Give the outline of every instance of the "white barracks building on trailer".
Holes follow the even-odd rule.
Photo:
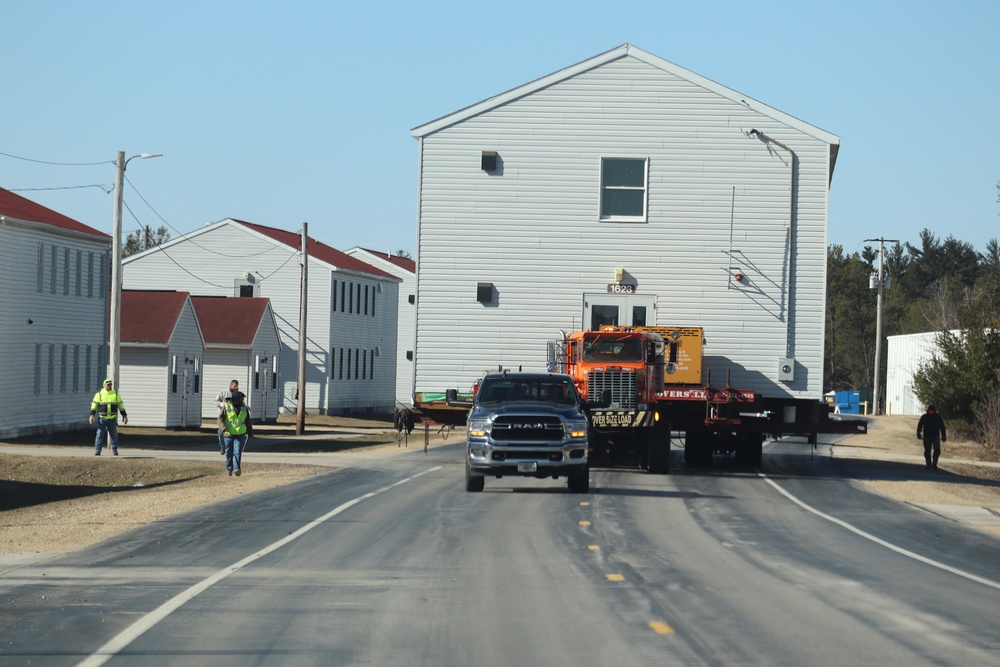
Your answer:
[[[414,392],[466,391],[485,371],[502,367],[542,371],[546,365],[546,341],[560,337],[559,330],[591,329],[603,323],[704,327],[705,364],[714,385],[723,386],[730,371],[733,386],[771,396],[821,399],[822,386],[829,189],[840,138],[628,44],[413,129],[419,144],[419,207]]]

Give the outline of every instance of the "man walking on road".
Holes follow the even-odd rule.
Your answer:
[[[933,405],[929,405],[925,414],[919,419],[917,427],[917,437],[923,440],[926,469],[936,469],[941,450],[941,443],[947,441],[946,429],[944,421]]]
[[[242,454],[248,441],[254,435],[249,410],[243,404],[244,396],[243,392],[235,391],[230,401],[225,403],[220,410],[218,421],[219,428],[225,431],[224,439],[225,443],[226,469],[229,475],[241,476],[241,464]]]
[[[234,379],[229,383],[229,388],[220,391],[216,399],[216,408],[221,411],[227,402],[231,400],[233,393],[238,391],[239,387],[239,381]],[[225,455],[226,449],[224,437],[225,433],[224,428],[220,427],[218,430],[218,437],[221,455]]]
[[[89,423],[94,425],[96,417],[97,423],[97,431],[95,441],[95,456],[100,456],[106,435],[109,439],[113,455],[118,456],[117,413],[121,414],[123,418],[122,425],[127,425],[128,419],[122,397],[114,387],[112,379],[106,379],[101,390],[95,394],[90,409]]]

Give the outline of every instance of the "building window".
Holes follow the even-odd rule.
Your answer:
[[[76,253],[76,270],[75,274],[76,284],[76,297],[82,296],[82,250],[78,249]]]
[[[364,287],[364,315],[368,315],[369,295],[369,286],[366,284]]]
[[[610,221],[645,221],[646,212],[647,162],[646,158],[602,158],[601,167],[600,219]]]
[[[361,363],[362,375],[361,379],[367,379],[367,354],[368,350],[364,349],[362,352],[362,359]]]
[[[341,281],[340,290],[340,312],[344,312],[345,306],[345,299],[346,281]]]
[[[338,281],[333,279],[332,290],[332,303],[331,312],[336,312],[337,308],[337,285]]]
[[[68,371],[68,345],[62,343],[61,350],[60,388],[60,393],[67,393]]]
[[[344,352],[343,348],[339,348],[338,378],[338,379],[342,380],[344,374],[343,369],[344,371]]]
[[[88,280],[88,297],[92,298],[94,295],[94,252],[88,252],[88,268],[87,272]]]
[[[37,280],[37,291],[42,292],[44,288],[44,244],[39,242],[38,249],[38,257]]]
[[[40,394],[41,388],[42,358],[42,343],[35,343],[35,366],[34,389],[34,394]]]
[[[374,361],[376,354],[375,350],[372,350],[372,353],[370,357],[370,366],[369,379],[374,380]]]
[[[50,293],[55,294],[57,290],[58,252],[56,245],[51,246],[50,286]]]
[[[63,282],[63,294],[69,296],[70,292],[71,249],[67,247],[64,251]]]
[[[73,391],[78,392],[80,388],[79,384],[80,378],[80,344],[74,345],[73,362]]]
[[[55,367],[56,363],[55,348],[55,344],[49,344],[48,347],[47,389],[49,394],[55,393]]]

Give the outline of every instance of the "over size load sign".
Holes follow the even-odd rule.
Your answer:
[[[640,410],[622,411],[595,411],[591,413],[591,426],[595,428],[636,428],[651,427],[654,423],[654,412],[650,410]]]

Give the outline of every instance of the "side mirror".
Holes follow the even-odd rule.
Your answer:
[[[446,405],[453,407],[473,407],[473,401],[458,400],[458,393],[457,389],[447,389],[445,393],[446,400],[445,401]]]

